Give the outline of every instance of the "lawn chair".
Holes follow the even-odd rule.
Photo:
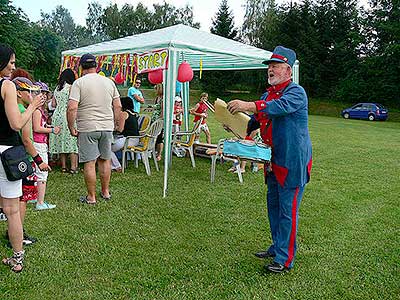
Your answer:
[[[139,115],[138,118],[138,122],[139,134],[142,135],[147,131],[149,127],[151,122],[151,118],[147,115]],[[132,153],[130,152],[126,153],[129,155],[129,160],[133,160],[134,158]]]
[[[123,174],[127,163],[126,158],[127,154],[132,153],[135,158],[135,167],[138,168],[138,154],[140,154],[142,160],[145,166],[146,172],[149,177],[151,173],[149,162],[149,158],[151,154],[152,155],[157,171],[159,171],[158,162],[157,162],[155,146],[157,137],[161,133],[163,126],[163,119],[159,119],[152,123],[146,132],[137,136],[130,136],[126,137],[126,141],[122,150],[122,170]],[[129,138],[139,138],[139,144],[136,146],[129,146]]]
[[[151,118],[147,115],[140,115],[138,119],[138,122],[139,134],[144,134],[149,127],[151,122]]]
[[[203,118],[202,118],[196,122],[192,130],[190,131],[182,131],[176,132],[173,134],[172,141],[172,148],[176,147],[184,150],[189,152],[190,158],[192,163],[192,167],[195,168],[195,164],[193,147],[196,137],[199,133],[199,129],[200,125],[203,120]],[[170,158],[171,160],[172,158],[172,154]]]

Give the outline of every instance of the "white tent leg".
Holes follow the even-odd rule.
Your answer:
[[[169,165],[172,153],[171,151],[172,133],[172,125],[173,115],[174,99],[176,88],[176,83],[178,64],[178,52],[173,48],[169,48],[168,69],[164,71],[164,143],[165,147],[164,170],[164,178],[163,197],[166,197],[167,193],[168,183],[168,173]]]

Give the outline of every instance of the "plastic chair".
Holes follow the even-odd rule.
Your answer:
[[[145,132],[149,127],[151,122],[151,118],[147,115],[140,115],[138,119],[138,123],[139,133],[141,134],[145,133]]]
[[[172,148],[174,147],[178,147],[182,149],[187,150],[189,153],[192,164],[192,167],[195,168],[195,163],[193,147],[196,137],[199,133],[199,129],[200,125],[203,120],[203,118],[202,118],[196,122],[192,130],[190,131],[182,131],[176,132],[173,134],[172,143]],[[171,154],[171,158],[172,160],[172,156]]]
[[[138,168],[138,158],[137,154],[140,154],[142,160],[145,166],[146,172],[149,177],[151,173],[149,162],[149,158],[152,154],[157,171],[159,171],[158,162],[157,162],[155,146],[157,137],[161,133],[163,126],[163,119],[159,119],[150,125],[147,131],[142,134],[138,136],[130,136],[126,137],[126,141],[122,150],[122,172],[124,173],[125,168],[127,164],[126,157],[128,153],[132,153],[135,157],[135,167]],[[139,138],[139,144],[136,146],[129,146],[129,138]]]

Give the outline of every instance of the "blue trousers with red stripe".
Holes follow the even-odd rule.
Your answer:
[[[277,181],[275,176],[272,172],[268,174],[267,181],[268,190],[267,193],[267,204],[270,227],[273,243],[267,251],[275,255],[274,261],[283,265],[289,269],[293,267],[296,250],[296,240],[298,224],[298,212],[300,204],[304,191],[305,186],[293,188],[282,188],[280,184]]]

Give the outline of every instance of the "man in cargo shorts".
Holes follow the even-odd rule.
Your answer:
[[[100,197],[106,200],[110,200],[111,196],[109,186],[111,171],[111,145],[113,136],[112,134],[118,120],[113,116],[119,116],[121,109],[120,95],[113,81],[106,77],[96,74],[96,60],[94,56],[90,54],[84,54],[80,60],[80,65],[82,69],[82,77],[76,80],[72,85],[69,98],[67,114],[68,125],[71,135],[78,136],[79,162],[84,163],[84,176],[87,189],[87,195],[80,197],[80,202],[88,204],[96,204],[96,162],[97,160],[101,186]]]

